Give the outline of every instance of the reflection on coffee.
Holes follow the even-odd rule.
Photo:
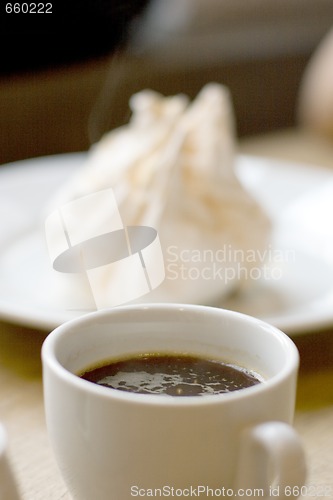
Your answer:
[[[111,361],[106,364],[85,371],[80,377],[91,382],[113,389],[129,392],[169,396],[195,396],[216,395],[246,388],[262,382],[261,376],[238,366],[226,363],[220,360],[208,359],[190,355],[174,354],[155,354],[151,353],[132,357],[124,359]]]

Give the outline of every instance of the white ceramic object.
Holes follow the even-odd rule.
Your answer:
[[[2,424],[0,424],[0,500],[19,500],[18,491],[16,485],[9,463],[7,453],[8,439],[6,430]]]
[[[208,488],[199,495],[205,499],[209,488],[218,491],[224,489],[235,494],[259,487],[268,498],[273,484],[280,489],[280,499],[285,488],[290,498],[290,488],[305,484],[305,460],[300,439],[292,427],[299,358],[297,350],[291,339],[274,327],[259,320],[239,313],[203,306],[168,304],[149,304],[132,306],[123,306],[90,314],[63,324],[47,337],[42,348],[43,374],[47,427],[57,461],[73,498],[81,500],[125,500],[162,489],[185,495],[201,486]],[[218,357],[252,369],[264,376],[265,381],[255,386],[226,394],[188,397],[169,397],[128,393],[96,385],[78,377],[76,373],[99,362],[142,352],[167,352],[171,351]]]
[[[270,215],[274,227],[269,270],[276,267],[282,272],[281,278],[266,280],[264,274],[260,279],[250,283],[248,289],[221,303],[221,307],[246,313],[267,321],[290,335],[313,333],[333,325],[333,268],[332,264],[333,232],[330,217],[333,197],[332,193],[333,181],[332,171],[328,169],[259,157],[239,156],[237,162],[237,174],[241,181]],[[72,294],[57,282],[68,277],[62,273],[56,273],[52,268],[45,243],[43,207],[56,188],[78,169],[85,160],[86,154],[73,153],[25,160],[1,167],[0,174],[0,318],[35,328],[51,330],[68,320],[87,312],[82,310],[82,296]],[[283,258],[282,266],[280,258],[275,264],[274,257],[280,254]],[[210,286],[210,279],[206,284],[206,288]],[[215,305],[206,301],[205,305]],[[218,267],[225,264],[217,262]],[[166,265],[172,264],[166,259]],[[194,279],[193,286],[198,286]]]

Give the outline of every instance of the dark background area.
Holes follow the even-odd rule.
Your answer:
[[[1,51],[0,75],[11,75],[65,66],[106,56],[125,45],[130,27],[131,22],[141,14],[149,3],[149,0],[49,0],[36,1],[26,0],[12,1],[2,0],[1,5],[0,25]],[[21,12],[14,12],[15,8]],[[22,13],[22,9],[29,11]],[[52,9],[51,13],[45,12]]]
[[[303,15],[309,24],[318,27],[316,37],[301,50],[294,50],[279,33],[279,43],[283,45],[283,50],[263,56],[257,56],[213,60],[206,64],[173,64],[161,49],[157,58],[147,54],[142,56],[127,50],[127,39],[135,22],[139,20],[152,0],[52,0],[53,14],[32,14],[10,15],[5,12],[6,1],[1,3],[0,26],[1,57],[0,62],[0,164],[27,158],[87,150],[105,132],[126,122],[130,114],[128,100],[132,94],[145,88],[151,88],[166,95],[182,92],[194,97],[206,82],[215,81],[226,84],[230,89],[234,106],[238,136],[243,137],[293,126],[297,123],[295,112],[300,83],[307,65],[317,44],[333,21],[333,1],[321,0],[320,5],[314,0],[313,7],[317,17],[312,17],[310,10]],[[251,23],[236,9],[231,17],[236,31],[240,32]],[[293,19],[283,12],[282,21],[294,22],[298,12],[294,4]],[[261,28],[267,32],[266,21],[262,12],[259,21],[263,23]],[[223,29],[233,30],[225,19]],[[233,9],[235,4],[229,0],[223,0]],[[256,13],[252,12],[252,21],[257,22]],[[269,4],[276,9],[276,4],[271,0]],[[271,19],[273,28],[276,19]],[[306,0],[309,9],[311,1]],[[260,42],[260,32],[256,36]]]

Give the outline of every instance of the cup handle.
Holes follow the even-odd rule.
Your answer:
[[[299,436],[291,426],[283,422],[265,422],[244,431],[241,439],[239,464],[236,481],[237,489],[258,489],[263,490],[264,498],[278,497],[280,499],[298,498],[306,478],[306,465],[305,454]]]

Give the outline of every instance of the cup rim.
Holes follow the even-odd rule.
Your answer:
[[[123,305],[88,313],[65,322],[50,332],[43,342],[41,353],[43,369],[47,366],[60,378],[78,389],[103,398],[139,404],[148,404],[156,406],[200,406],[210,404],[221,404],[222,400],[226,404],[237,399],[243,399],[265,391],[270,390],[290,376],[293,371],[298,370],[299,364],[299,355],[297,347],[289,336],[274,326],[262,320],[244,313],[211,306],[175,303],[146,303],[140,304]],[[222,394],[206,395],[202,397],[192,396],[165,397],[154,394],[140,394],[99,386],[81,378],[64,367],[57,358],[54,350],[57,343],[63,336],[68,335],[68,331],[93,322],[98,319],[108,317],[113,315],[148,309],[153,310],[174,310],[190,312],[209,311],[226,316],[242,318],[246,321],[259,326],[274,335],[284,347],[286,354],[285,364],[281,371],[263,382],[240,390]]]

